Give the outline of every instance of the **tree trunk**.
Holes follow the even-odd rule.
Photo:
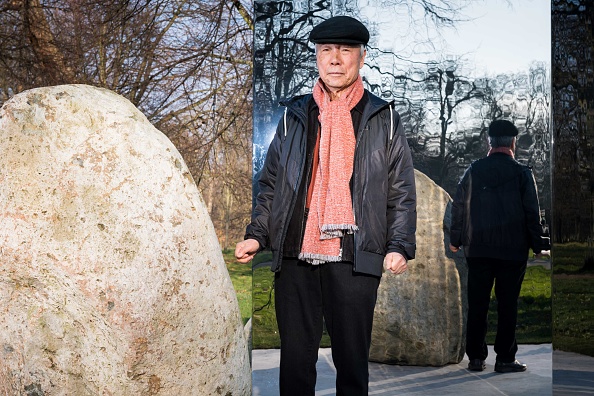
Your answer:
[[[44,71],[48,83],[55,84],[71,83],[75,82],[75,77],[71,68],[67,66],[64,60],[64,55],[57,46],[42,6],[39,0],[24,0],[23,15],[24,23],[28,37],[38,61]]]

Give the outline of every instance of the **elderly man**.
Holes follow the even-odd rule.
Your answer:
[[[487,318],[492,288],[495,283],[495,294],[498,304],[498,322],[494,350],[497,355],[494,370],[501,373],[525,371],[527,366],[515,359],[518,348],[515,336],[517,317],[517,303],[523,279],[526,271],[528,254],[531,247],[536,255],[547,254],[548,247],[543,241],[539,204],[535,182],[530,167],[521,164],[514,159],[515,144],[518,130],[509,120],[494,120],[488,128],[490,149],[487,156],[472,163],[466,171],[459,183],[452,207],[452,222],[450,236],[450,251],[457,252],[462,245],[468,265],[468,299],[469,303],[466,344],[466,350],[469,360],[468,369],[474,371],[483,371],[486,367],[485,360],[489,351],[485,340],[487,329]]]
[[[384,268],[392,274],[400,274],[407,270],[407,261],[415,257],[416,193],[412,160],[399,115],[392,105],[365,91],[359,71],[364,65],[369,32],[361,22],[346,16],[337,16],[320,23],[310,32],[310,41],[315,44],[319,77],[312,94],[296,97],[284,104],[287,108],[269,148],[259,182],[260,189],[244,241],[237,244],[235,255],[239,262],[248,263],[261,249],[270,248],[273,255],[272,269],[275,273],[275,305],[281,343],[280,394],[304,396],[315,394],[316,364],[324,319],[331,340],[333,360],[337,371],[336,387],[338,395],[368,395],[368,359],[374,310],[379,282]]]

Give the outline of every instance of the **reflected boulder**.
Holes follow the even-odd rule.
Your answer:
[[[416,258],[410,262],[408,271],[401,275],[395,276],[385,272],[380,284],[374,318],[370,357],[371,361],[393,364],[431,366],[440,366],[461,361],[465,352],[465,330],[467,306],[466,286],[467,269],[463,253],[452,254],[449,250],[449,231],[451,198],[445,191],[420,171],[415,171],[417,194],[417,245]]]

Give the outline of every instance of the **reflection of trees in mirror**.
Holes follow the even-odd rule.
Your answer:
[[[414,153],[415,167],[425,173],[452,195],[455,191],[456,183],[464,170],[472,161],[485,156],[488,148],[486,132],[491,120],[504,117],[511,120],[518,126],[519,132],[516,155],[519,160],[533,166],[541,198],[541,207],[550,208],[549,169],[549,109],[550,95],[548,85],[548,68],[543,63],[534,63],[529,72],[478,78],[460,73],[455,60],[449,60],[444,63],[430,66],[423,70],[414,71],[416,78],[407,81],[407,98],[400,97],[400,108],[404,110],[406,133]]]
[[[415,167],[429,176],[449,193],[453,195],[458,179],[470,162],[487,154],[486,130],[492,119],[504,117],[514,122],[519,128],[517,159],[533,166],[541,199],[541,206],[546,209],[550,208],[549,169],[549,115],[550,96],[548,64],[534,61],[529,70],[493,76],[476,76],[468,61],[461,55],[441,58],[438,40],[439,29],[455,27],[458,22],[464,20],[464,8],[470,2],[448,1],[410,1],[366,2],[364,9],[357,0],[343,0],[314,3],[296,1],[290,2],[263,1],[254,3],[256,12],[254,82],[255,98],[254,141],[255,147],[254,172],[261,166],[266,149],[281,114],[278,103],[281,99],[309,92],[317,76],[314,49],[307,39],[312,26],[331,15],[346,14],[359,18],[368,26],[371,35],[365,67],[362,72],[366,86],[373,93],[387,100],[394,100],[403,118],[406,134],[413,152]],[[415,43],[401,48],[380,48],[380,38],[384,35],[404,34],[415,34]],[[388,27],[371,16],[390,12],[396,20]],[[422,10],[415,8],[422,5],[426,7]]]
[[[254,121],[254,141],[266,147],[270,139],[275,125],[278,118],[278,102],[282,99],[310,92],[317,75],[315,64],[315,50],[313,44],[308,41],[309,32],[314,25],[333,15],[346,14],[362,19],[371,31],[372,38],[370,44],[377,38],[380,27],[375,21],[364,18],[358,0],[333,0],[324,2],[292,1],[258,1],[254,2],[255,12],[254,89],[255,102]],[[423,30],[417,19],[424,20],[423,25],[430,25],[436,28],[452,25],[461,18],[461,10],[468,0],[442,0],[438,1],[416,0],[411,1],[392,0],[381,2],[384,11],[408,18],[407,29]],[[368,66],[376,64],[373,59],[382,53],[370,45],[368,58],[372,61]],[[401,55],[389,51],[386,56],[404,59]],[[424,38],[425,48],[430,46],[430,38]],[[367,7],[378,7],[372,1]]]
[[[552,73],[554,81],[553,99],[554,145],[553,159],[554,163],[553,176],[555,181],[553,188],[555,210],[552,231],[553,240],[558,243],[590,243],[594,237],[594,170],[592,166],[594,159],[593,143],[594,135],[593,99],[594,85],[594,72],[592,68],[592,55],[594,44],[594,36],[590,25],[592,18],[592,6],[590,2],[579,2],[564,0],[553,0],[552,5],[552,36],[553,62]]]

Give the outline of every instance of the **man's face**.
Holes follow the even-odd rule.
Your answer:
[[[363,67],[366,51],[363,52],[360,45],[337,44],[316,44],[316,57],[318,70],[321,78],[333,99],[340,96],[340,93],[356,81],[359,75],[359,70]]]

